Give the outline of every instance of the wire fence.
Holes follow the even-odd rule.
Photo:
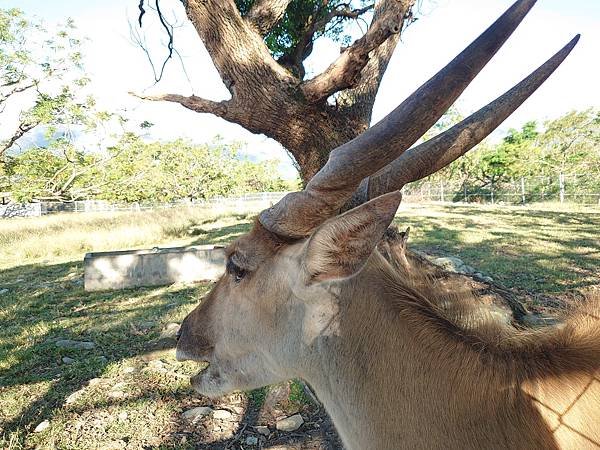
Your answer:
[[[405,186],[403,190],[403,201],[414,203],[436,201],[450,203],[457,202],[466,203],[525,204],[541,202],[552,202],[600,205],[600,181],[591,180],[591,177],[577,174],[558,174],[554,176],[545,176],[527,177],[496,183],[490,183],[485,186],[456,181],[422,181]],[[206,200],[189,200],[166,203],[139,202],[131,203],[117,203],[100,200],[89,200],[69,202],[45,202],[24,204],[14,203],[0,206],[0,218],[27,217],[37,217],[50,214],[71,212],[72,213],[96,212],[140,211],[188,207],[204,207],[216,213],[228,210],[247,211],[263,209],[279,201],[288,192],[262,192],[233,197],[218,197]]]
[[[403,200],[409,202],[424,202],[431,201],[477,203],[523,204],[542,202],[574,203],[596,205],[600,205],[600,180],[592,180],[589,176],[577,174],[564,174],[560,173],[555,176],[546,176],[524,177],[503,182],[489,183],[485,185],[456,181],[425,181],[408,185],[403,190]]]
[[[118,203],[99,200],[88,200],[69,202],[43,202],[23,204],[17,203],[11,203],[7,205],[0,205],[0,218],[31,217],[37,217],[50,214],[63,213],[108,212],[118,212],[123,211],[138,212],[150,210],[192,207],[203,207],[217,213],[228,210],[249,211],[268,207],[281,199],[288,192],[264,192],[260,193],[251,193],[234,197],[216,197],[205,200],[185,200],[168,203],[137,202],[129,203],[122,202]]]

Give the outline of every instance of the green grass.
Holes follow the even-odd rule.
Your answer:
[[[470,265],[482,271],[508,287],[549,294],[558,294],[575,289],[582,289],[600,284],[600,209],[576,207],[572,209],[551,204],[530,208],[486,205],[482,206],[440,205],[431,205],[425,208],[419,205],[402,206],[394,222],[400,227],[411,226],[410,244],[434,252],[457,255]]]
[[[203,284],[137,289],[103,293],[84,293],[82,257],[86,251],[230,241],[248,230],[253,219],[244,211],[232,216],[191,209],[140,213],[68,215],[0,221],[0,322],[0,448],[164,448],[181,446],[181,410],[207,402],[194,394],[188,386],[187,375],[196,370],[193,365],[175,362],[171,351],[156,350],[165,346],[159,335],[168,322],[180,322],[211,286]],[[554,206],[534,208],[478,206],[406,205],[401,208],[395,221],[399,227],[411,226],[411,245],[434,253],[455,255],[509,287],[540,293],[561,294],[600,285],[600,209],[556,210]],[[97,344],[93,350],[67,350],[56,347],[56,339],[90,340]],[[289,402],[301,404],[307,402],[300,383],[292,383]],[[266,390],[250,393],[251,403],[261,406]],[[37,424],[47,419],[51,426],[41,433],[32,433]],[[72,365],[61,362],[64,355],[76,360]]]
[[[252,211],[244,209],[223,208],[219,213],[202,207],[191,208],[182,208],[140,212],[129,212],[49,215],[38,218],[23,218],[0,221],[0,269],[12,267],[26,263],[40,263],[44,264],[69,261],[91,251],[101,251],[118,249],[151,247],[159,243],[163,245],[184,245],[194,242],[205,242],[199,236],[208,231],[223,227],[216,238],[227,239],[226,227],[233,224],[233,231]]]

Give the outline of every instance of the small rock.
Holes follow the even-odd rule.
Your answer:
[[[224,420],[229,419],[232,417],[232,413],[226,410],[215,410],[213,413],[213,418],[218,419]]]
[[[0,290],[0,295],[2,295],[9,292],[9,289],[5,288],[1,289]]]
[[[247,445],[249,445],[254,446],[258,444],[258,438],[254,436],[248,436],[245,441]]]
[[[75,402],[84,394],[86,388],[82,388],[72,393],[67,397],[66,396],[65,403],[67,405],[69,405]]]
[[[284,419],[278,420],[276,423],[276,429],[280,431],[289,432],[297,430],[304,422],[303,418],[299,413]]]
[[[155,322],[149,321],[145,321],[137,324],[137,327],[143,330],[147,330],[152,328],[155,326]]]
[[[124,374],[128,374],[136,372],[136,368],[134,367],[129,366],[122,369]]]
[[[43,432],[45,430],[50,427],[50,422],[47,420],[45,420],[38,424],[34,430],[35,433]]]
[[[109,397],[115,399],[120,399],[124,397],[125,397],[125,393],[121,391],[111,391],[107,394],[108,396]]]
[[[476,272],[476,271],[473,267],[466,265],[465,265],[462,267],[463,273],[468,274],[472,274]]]
[[[243,407],[237,406],[232,406],[231,408],[235,413],[239,415],[243,415],[245,413],[245,409]]]
[[[482,280],[486,282],[491,283],[494,281],[492,277],[487,276],[483,276],[482,279]]]
[[[65,339],[61,339],[56,341],[56,346],[60,348],[75,349],[81,349],[90,350],[95,348],[95,343],[88,341],[77,341]]]
[[[65,364],[69,365],[74,363],[75,361],[76,360],[67,356],[66,356],[62,358],[62,362]]]
[[[183,413],[182,416],[185,419],[190,420],[194,420],[201,417],[208,415],[214,410],[211,409],[213,408],[201,406],[203,407],[196,407],[188,410]]]
[[[437,265],[448,271],[456,272],[460,272],[464,269],[465,263],[459,258],[450,256],[448,257],[442,257],[434,259],[432,262]]]
[[[255,429],[258,433],[265,436],[269,436],[270,435],[270,431],[268,427],[266,426],[256,426]]]
[[[161,340],[162,339],[174,339],[179,331],[180,325],[176,323],[168,323],[163,330],[160,335]]]
[[[128,416],[128,413],[126,412],[122,412],[118,414],[118,418],[120,421],[124,421],[127,420]]]
[[[104,381],[100,378],[93,378],[88,381],[88,385],[91,386],[95,386],[100,384]]]
[[[157,359],[159,360],[153,360],[149,362],[148,366],[155,369],[159,369],[164,368],[164,364],[161,360]]]

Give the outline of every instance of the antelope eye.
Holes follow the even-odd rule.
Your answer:
[[[234,279],[235,282],[238,283],[244,278],[247,273],[246,269],[241,268],[234,263],[230,258],[227,263],[227,273],[231,275]]]

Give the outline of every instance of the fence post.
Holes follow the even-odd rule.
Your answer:
[[[490,184],[491,199],[491,203],[494,204],[494,185],[492,180]]]
[[[564,201],[565,190],[564,179],[564,175],[561,171],[559,174],[559,179],[560,199],[560,203],[563,203]]]
[[[468,201],[467,191],[467,187],[466,183],[463,184],[464,190],[464,202],[467,203]]]
[[[524,177],[521,177],[521,193],[522,203],[524,206],[525,202],[525,184]]]
[[[444,196],[444,186],[443,181],[440,181],[440,194],[441,202],[443,202],[445,201]]]

